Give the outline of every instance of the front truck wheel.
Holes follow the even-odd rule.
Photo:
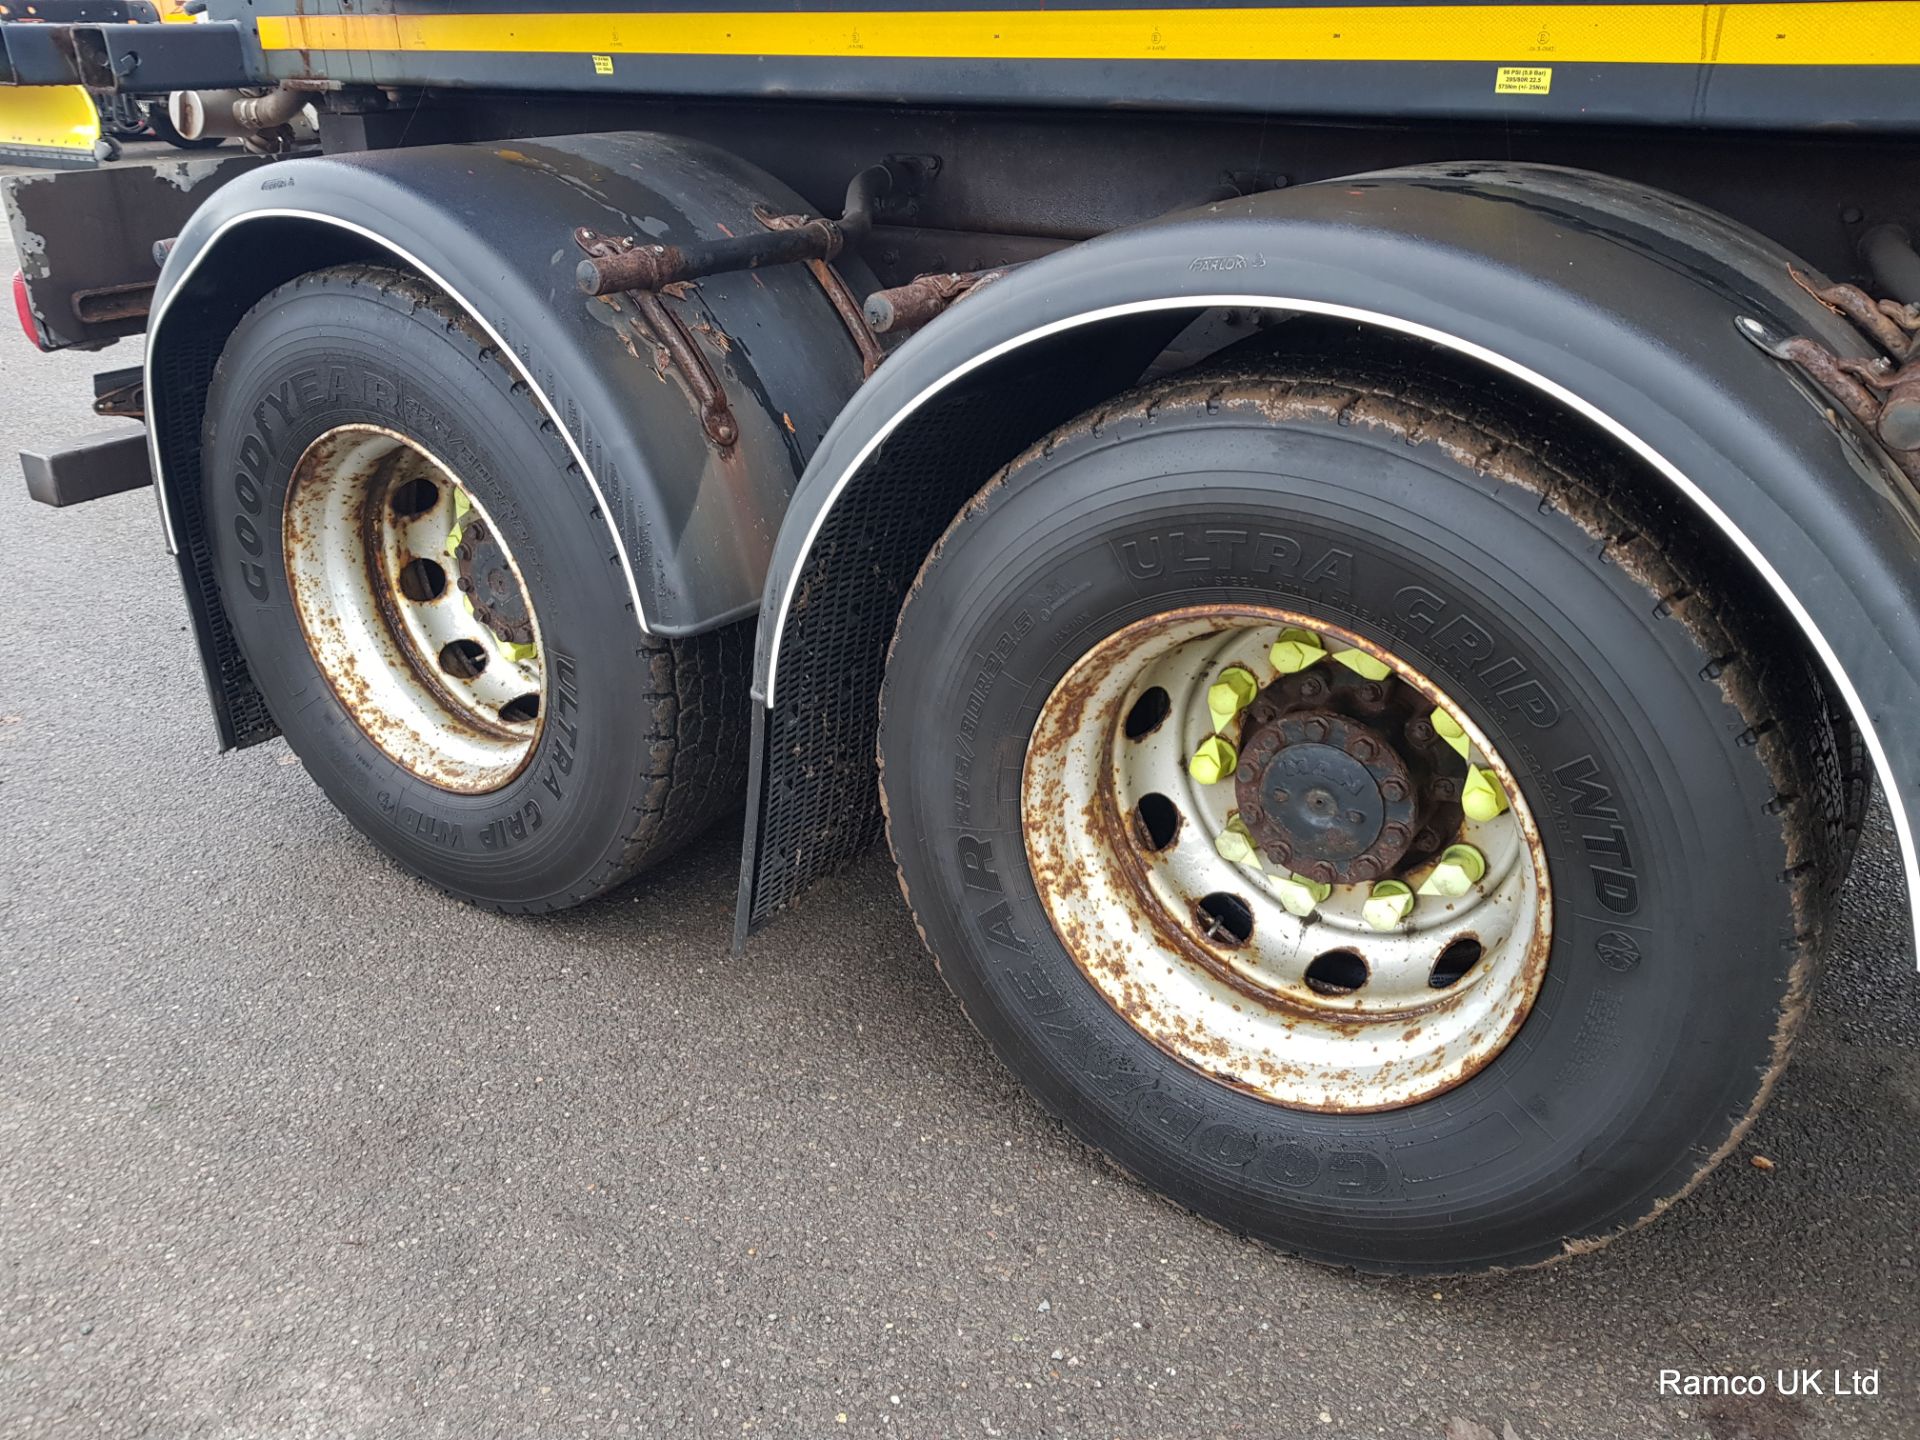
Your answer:
[[[556,910],[608,890],[736,804],[743,793],[747,642],[739,627],[680,641],[644,635],[597,501],[557,433],[489,342],[435,288],[383,267],[348,266],[306,275],[269,294],[241,321],[220,358],[205,410],[203,499],[225,606],[252,675],[291,747],[341,812],[401,864],[458,896],[512,912]]]
[[[1134,1174],[1201,1215],[1301,1255],[1375,1271],[1450,1272],[1533,1264],[1593,1245],[1661,1211],[1735,1144],[1768,1092],[1807,997],[1842,808],[1819,686],[1784,636],[1751,633],[1758,609],[1685,556],[1684,525],[1633,506],[1606,456],[1569,459],[1465,391],[1383,370],[1295,361],[1292,375],[1241,369],[1165,383],[1069,424],[1009,466],[945,533],[904,606],[888,665],[879,746],[890,839],[911,906],[946,977],[999,1055],[1052,1112]]]

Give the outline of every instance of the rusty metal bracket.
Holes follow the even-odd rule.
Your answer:
[[[141,367],[135,366],[94,375],[95,397],[93,403],[93,411],[100,416],[145,420],[144,376]]]
[[[1736,325],[1753,344],[1806,374],[1830,399],[1882,442],[1901,471],[1920,485],[1920,307],[1875,298],[1856,286],[1845,284],[1817,287],[1806,275],[1789,266],[1789,276],[1815,300],[1845,318],[1883,354],[1871,359],[1841,356],[1824,343],[1805,336],[1782,336],[1757,320],[1740,316]]]
[[[918,329],[979,288],[1004,277],[1016,266],[1003,266],[979,271],[922,274],[904,285],[878,291],[867,297],[864,308],[865,324],[877,333],[895,333]]]
[[[630,328],[652,350],[655,368],[664,378],[670,370],[680,378],[694,403],[709,441],[723,452],[733,447],[740,433],[721,382],[683,320],[664,302],[661,292],[641,289],[620,292],[620,296],[634,308],[625,318]],[[575,242],[590,257],[605,259],[633,251],[636,243],[633,239],[607,236],[583,227],[574,231]],[[668,285],[664,293],[684,298],[685,284]]]
[[[149,313],[155,287],[154,280],[141,281],[74,290],[69,301],[74,315],[84,325],[142,318]]]
[[[841,319],[861,356],[864,376],[870,378],[886,356],[866,324],[860,303],[828,258],[810,258],[805,262],[832,306]],[[753,212],[756,220],[765,228],[775,231],[802,230],[823,223],[815,218],[796,214],[780,215],[756,204]]]

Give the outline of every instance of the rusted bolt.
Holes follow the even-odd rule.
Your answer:
[[[1415,904],[1415,895],[1405,883],[1395,880],[1383,880],[1374,884],[1368,899],[1362,905],[1363,920],[1376,931],[1387,931],[1395,928],[1411,914]]]
[[[1482,853],[1471,845],[1455,844],[1447,847],[1428,876],[1419,887],[1419,894],[1452,897],[1464,896],[1486,874],[1486,862]]]
[[[1379,862],[1371,855],[1362,855],[1351,861],[1348,868],[1354,881],[1367,881],[1377,878],[1381,868]]]
[[[1498,781],[1488,772],[1470,765],[1466,782],[1460,797],[1462,808],[1468,818],[1481,822],[1489,821],[1509,809],[1509,801]]]
[[[1308,740],[1317,741],[1324,740],[1330,731],[1329,722],[1321,716],[1309,716],[1302,723],[1302,732]]]
[[[1233,863],[1251,866],[1256,869],[1260,868],[1258,848],[1243,819],[1237,813],[1229,816],[1225,827],[1215,839],[1215,848],[1222,857]]]
[[[1269,660],[1280,675],[1292,674],[1308,668],[1323,659],[1326,653],[1321,638],[1310,631],[1298,628],[1290,628],[1282,631],[1280,636],[1270,648]]]
[[[1258,772],[1256,767],[1250,762],[1242,761],[1238,766],[1235,772],[1236,781],[1252,784]]]
[[[1315,861],[1307,866],[1304,873],[1317,882],[1330,883],[1335,877],[1335,867],[1328,861]],[[1291,855],[1291,847],[1284,845],[1276,845],[1276,852]]]
[[[1273,891],[1284,909],[1297,917],[1305,918],[1330,895],[1332,886],[1316,882],[1304,876],[1294,874],[1273,882]]]
[[[1470,742],[1458,720],[1447,709],[1437,707],[1432,711],[1431,721],[1433,730],[1464,759],[1470,758]]]
[[[1300,694],[1303,699],[1311,700],[1320,697],[1325,691],[1326,685],[1318,676],[1308,675],[1302,678],[1300,685]]]
[[[1896,386],[1883,403],[1877,424],[1880,438],[1894,449],[1905,451],[1920,450],[1920,387],[1909,381]]]
[[[1235,773],[1237,766],[1237,753],[1232,743],[1215,735],[1201,742],[1189,763],[1189,772],[1194,779],[1204,785],[1214,784]]]
[[[1373,655],[1358,649],[1344,649],[1332,653],[1330,658],[1368,680],[1378,681],[1386,679],[1392,672],[1390,667]]]
[[[1379,781],[1379,788],[1382,798],[1390,803],[1397,803],[1407,798],[1408,786],[1396,776],[1389,776]]]
[[[1216,731],[1223,731],[1242,710],[1252,703],[1260,688],[1255,676],[1243,666],[1233,665],[1222,671],[1217,681],[1210,686],[1207,693],[1209,713]]]
[[[1416,744],[1423,745],[1433,738],[1435,732],[1432,726],[1425,720],[1417,718],[1408,721],[1406,728],[1406,734],[1409,740]]]
[[[1379,747],[1369,736],[1357,734],[1350,738],[1345,748],[1347,753],[1363,763],[1370,763],[1378,757]]]
[[[1405,843],[1408,838],[1408,827],[1400,821],[1391,821],[1382,828],[1382,837],[1392,844],[1397,846]]]

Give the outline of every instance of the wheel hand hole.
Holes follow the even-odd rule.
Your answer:
[[[429,559],[417,558],[408,562],[399,572],[398,587],[407,600],[423,603],[437,599],[446,589],[447,579],[445,570],[437,563]]]
[[[439,653],[439,663],[443,671],[459,679],[470,680],[479,676],[487,665],[487,653],[478,642],[466,639],[458,639],[447,644]]]
[[[1254,918],[1250,906],[1239,896],[1224,892],[1214,892],[1202,898],[1195,907],[1195,916],[1206,939],[1222,945],[1242,945],[1250,939],[1254,929]]]
[[[1370,971],[1365,961],[1356,951],[1336,948],[1318,955],[1307,968],[1304,979],[1308,987],[1321,994],[1338,996],[1354,993],[1368,982]]]
[[[1150,734],[1162,724],[1171,711],[1171,701],[1168,693],[1163,687],[1155,686],[1145,691],[1135,702],[1126,716],[1124,729],[1128,739],[1139,740]]]
[[[1483,951],[1481,943],[1474,937],[1462,937],[1449,944],[1435,963],[1429,977],[1429,985],[1436,989],[1448,988],[1462,978],[1481,958]]]
[[[499,715],[502,720],[511,723],[529,722],[538,717],[540,698],[537,693],[528,693],[512,700],[500,707]]]
[[[393,490],[390,503],[393,511],[398,517],[409,518],[425,514],[438,503],[440,496],[439,486],[424,478],[413,478],[402,483]]]
[[[1163,851],[1172,844],[1178,833],[1182,818],[1178,807],[1165,795],[1155,792],[1142,796],[1135,807],[1135,836],[1144,848],[1153,852]]]

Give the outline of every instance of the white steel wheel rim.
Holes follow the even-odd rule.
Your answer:
[[[1029,863],[1056,934],[1086,978],[1126,1021],[1159,1047],[1199,1072],[1281,1106],[1327,1111],[1380,1111],[1410,1105],[1456,1086],[1495,1058],[1516,1035],[1542,984],[1551,937],[1551,906],[1540,834],[1511,772],[1468,716],[1425,677],[1389,652],[1321,619],[1265,607],[1205,607],[1170,612],[1124,627],[1085,654],[1050,693],[1031,738],[1023,775],[1022,818]],[[1496,783],[1507,809],[1483,823],[1467,817],[1451,840],[1475,847],[1485,862],[1485,874],[1461,895],[1417,894],[1410,915],[1382,931],[1365,917],[1373,882],[1338,884],[1303,917],[1292,871],[1262,851],[1237,862],[1216,843],[1237,814],[1234,782],[1202,784],[1188,766],[1201,741],[1250,723],[1251,709],[1217,733],[1207,693],[1229,666],[1245,667],[1264,690],[1279,677],[1269,649],[1283,631],[1298,629],[1319,636],[1331,667],[1337,650],[1370,657],[1460,724],[1468,762]],[[1156,688],[1166,695],[1165,719],[1139,737],[1129,734],[1160,708],[1134,709]],[[1366,978],[1344,991],[1321,977],[1359,975],[1349,960],[1315,963],[1344,950],[1360,957]],[[1434,876],[1432,864],[1409,866],[1403,880],[1416,891]],[[1141,807],[1153,794],[1171,801],[1178,817],[1168,842],[1165,806]],[[1246,916],[1216,897],[1238,898]]]
[[[347,425],[329,431],[311,443],[296,465],[284,513],[283,542],[290,595],[311,655],[337,698],[369,740],[391,760],[428,784],[457,793],[482,794],[498,789],[525,768],[541,730],[547,689],[537,620],[525,580],[490,515],[439,459],[405,436],[376,425]],[[474,612],[472,586],[485,595],[518,594],[505,636]],[[482,576],[468,576],[460,544],[477,536],[490,536]]]

